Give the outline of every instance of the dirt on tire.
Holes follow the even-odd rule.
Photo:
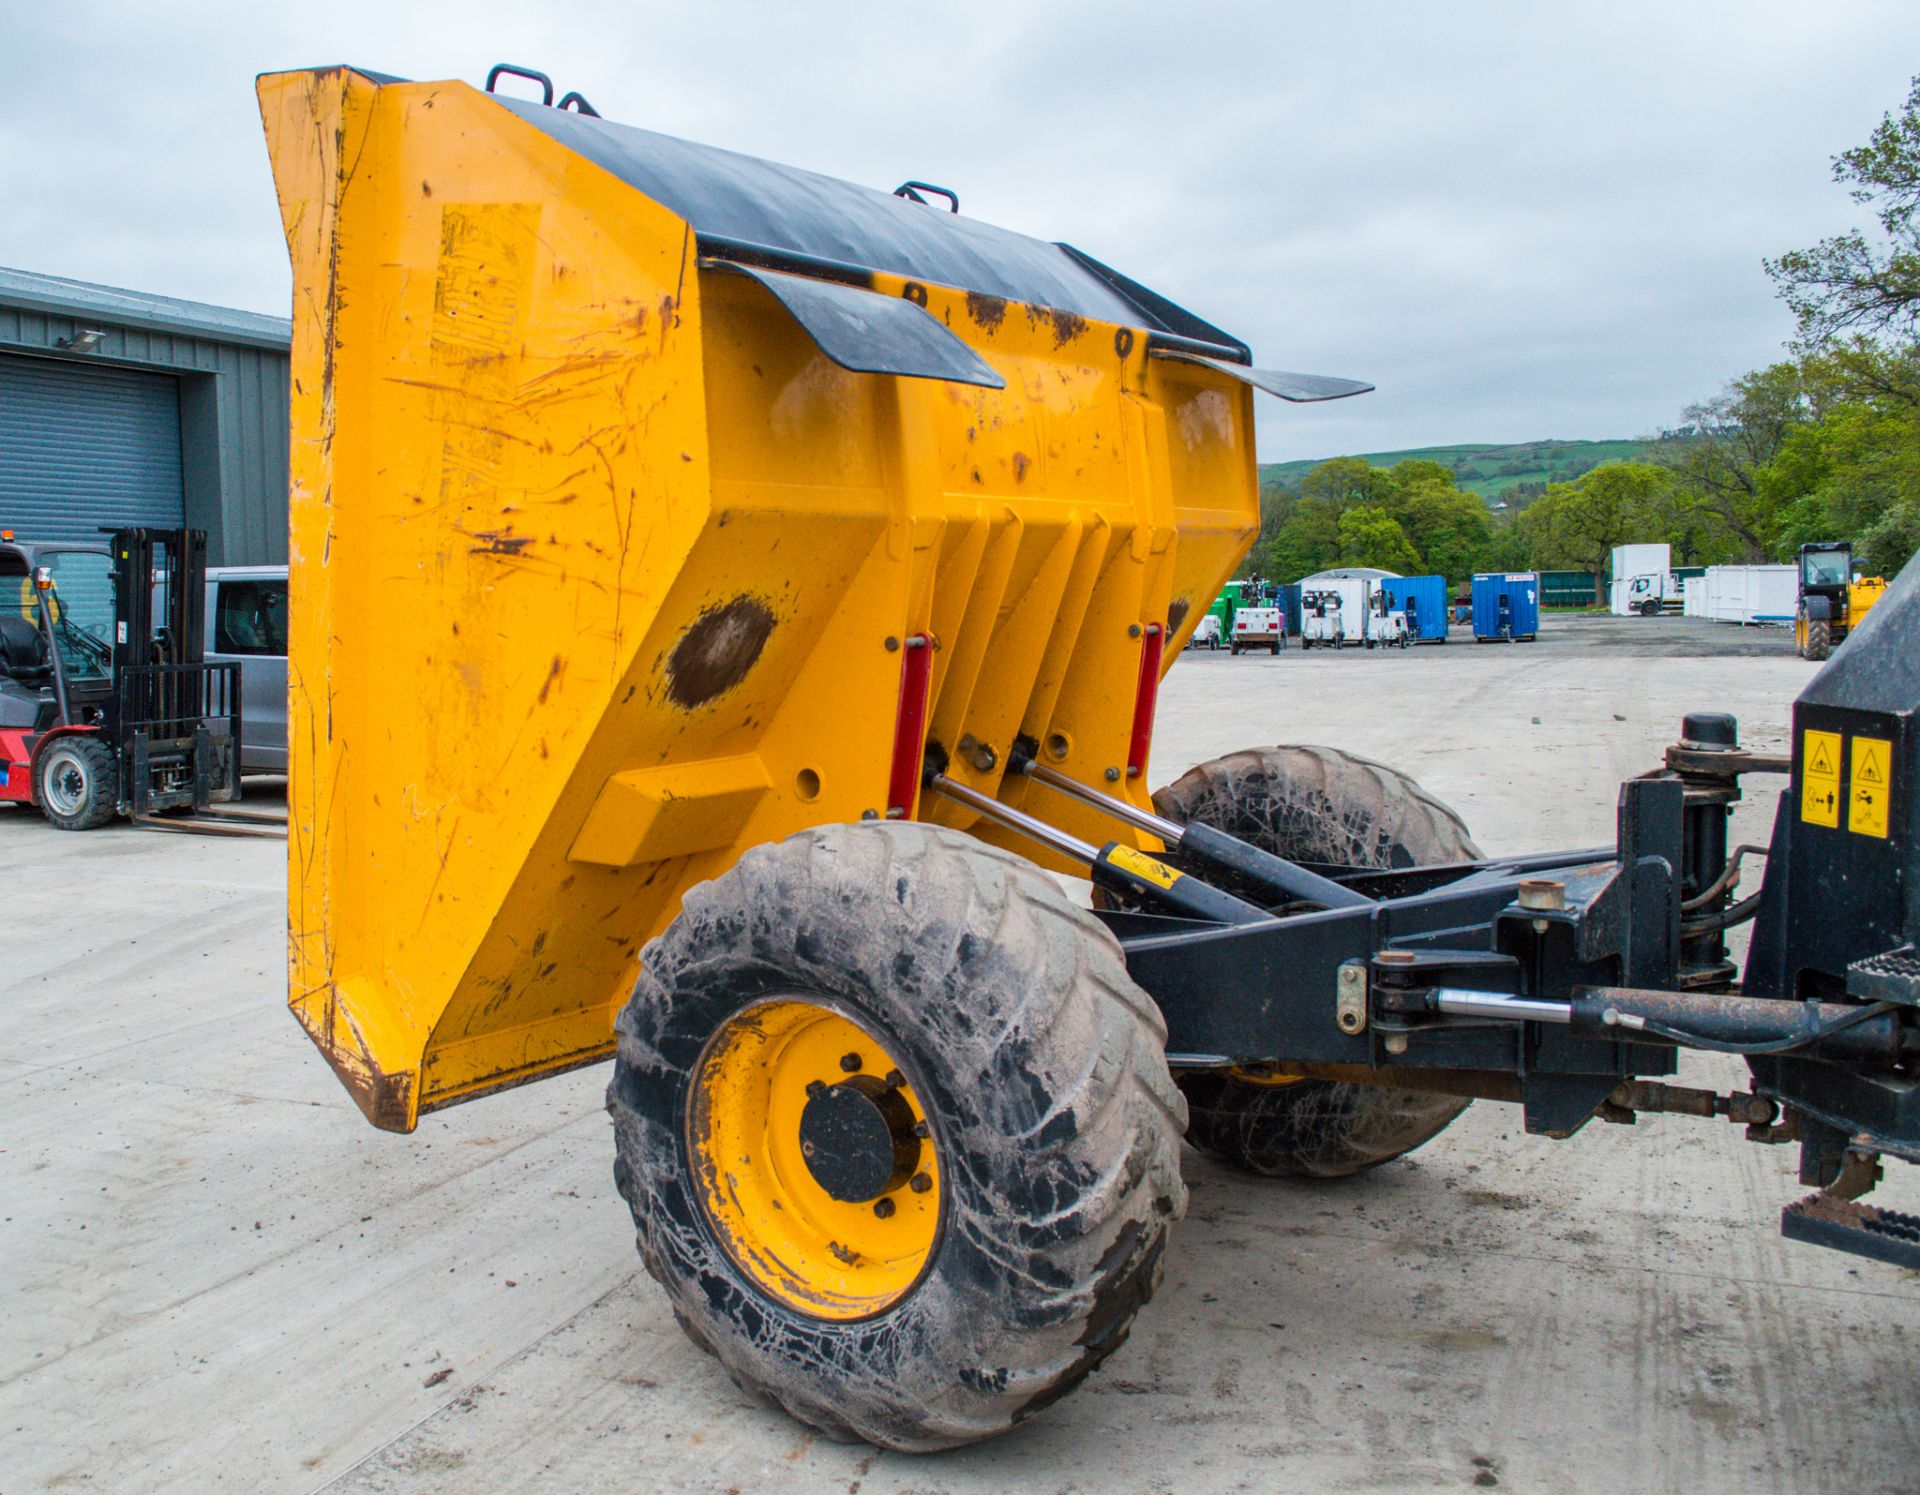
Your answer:
[[[1198,766],[1153,796],[1157,812],[1176,821],[1198,820],[1289,860],[1385,869],[1478,860],[1481,854],[1458,815],[1400,771],[1363,757],[1330,748],[1286,745],[1237,752]],[[1189,1103],[1188,1141],[1243,1171],[1269,1177],[1338,1178],[1387,1162],[1429,1141],[1465,1110],[1470,1101],[1452,1096],[1321,1079],[1301,1079],[1275,1084],[1220,1070],[1186,1071],[1176,1078]],[[1210,872],[1207,880],[1241,891]],[[1177,852],[1165,859],[1181,867]]]
[[[825,826],[749,851],[724,877],[691,890],[675,923],[647,946],[634,995],[617,1023],[618,1054],[607,1100],[617,1135],[616,1183],[632,1209],[640,1255],[692,1340],[716,1356],[740,1385],[827,1436],[906,1450],[942,1449],[996,1435],[1066,1393],[1118,1346],[1160,1280],[1166,1234],[1186,1205],[1178,1158],[1186,1107],[1165,1066],[1165,1025],[1155,1004],[1129,979],[1116,940],[1032,864],[951,830],[920,824]],[[686,1122],[689,1090],[706,1042],[734,1013],[769,996],[800,993],[830,1003],[886,1038],[926,1106],[948,1199],[926,1269],[904,1296],[864,1319],[815,1318],[754,1288],[717,1237],[691,1179]]]

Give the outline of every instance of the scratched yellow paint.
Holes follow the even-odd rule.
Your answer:
[[[604,1056],[645,942],[673,917],[686,887],[721,874],[747,846],[883,807],[902,661],[887,639],[935,635],[931,735],[993,745],[1000,768],[954,775],[1018,804],[1026,786],[1000,780],[1017,734],[1059,745],[1049,762],[1092,783],[1125,762],[1143,624],[1175,618],[1168,664],[1252,540],[1258,519],[1249,391],[1213,371],[1145,357],[1145,338],[1015,305],[984,317],[960,287],[925,286],[926,307],[1007,379],[1003,390],[849,373],[829,363],[766,291],[744,278],[700,271],[686,223],[464,83],[388,83],[332,69],[263,76],[259,96],[293,268],[289,958],[291,1007],[376,1124],[406,1131],[424,1110]],[[1117,829],[1053,795],[1048,815],[1097,843]],[[916,813],[988,834],[945,802]]]

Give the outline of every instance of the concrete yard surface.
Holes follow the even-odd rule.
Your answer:
[[[1121,1350],[1077,1392],[995,1444],[928,1458],[829,1444],[746,1398],[680,1330],[633,1252],[631,1225],[613,1187],[602,1066],[428,1116],[411,1138],[371,1130],[284,1009],[284,847],[131,830],[62,834],[24,811],[0,811],[0,876],[7,932],[0,993],[0,1495],[32,1491],[790,1491],[811,1492],[1513,1490],[1890,1492],[1920,1489],[1920,1275],[1781,1240],[1778,1210],[1800,1195],[1792,1149],[1754,1146],[1729,1124],[1663,1116],[1553,1142],[1524,1135],[1517,1110],[1482,1101],[1430,1147],[1351,1182],[1312,1186],[1241,1179],[1188,1150],[1189,1216],[1175,1231],[1164,1285]],[[1785,750],[1790,700],[1812,674],[1780,633],[1673,620],[1549,619],[1539,642],[1264,656],[1191,655],[1163,691],[1154,781],[1222,752],[1273,741],[1334,744],[1403,767],[1462,814],[1490,853],[1610,842],[1618,781],[1655,766],[1687,708],[1731,709],[1752,747]],[[1775,789],[1759,781],[1735,820],[1736,840],[1765,841]],[[1920,1209],[1920,1173],[1892,1163],[1878,1203]],[[1687,1061],[1682,1082],[1738,1086],[1737,1060]]]

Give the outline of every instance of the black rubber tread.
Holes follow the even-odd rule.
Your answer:
[[[1830,625],[1826,620],[1808,621],[1806,632],[1806,649],[1803,657],[1811,661],[1823,661],[1829,658],[1831,653],[1831,632]]]
[[[64,830],[84,831],[101,827],[114,818],[118,807],[118,768],[112,749],[95,735],[85,734],[61,738],[46,746],[35,768],[35,793],[45,818],[53,825]],[[40,777],[62,749],[84,759],[88,778],[88,795],[79,812],[64,816],[56,812],[41,791]]]
[[[1458,815],[1399,770],[1341,750],[1306,746],[1278,746],[1238,752],[1199,766],[1153,795],[1156,811],[1170,819],[1201,821],[1290,860],[1384,868],[1429,865],[1480,859],[1481,853]],[[1189,1103],[1188,1141],[1240,1169],[1263,1176],[1327,1179],[1348,1176],[1406,1154],[1444,1130],[1471,1102],[1458,1097],[1310,1078],[1284,1085],[1258,1084],[1221,1071],[1188,1071],[1176,1078]]]
[[[1479,859],[1481,854],[1458,815],[1401,771],[1357,755],[1325,747],[1286,745],[1238,751],[1195,767],[1152,796],[1159,814],[1180,822],[1197,820],[1288,859],[1366,867],[1408,867]],[[1177,853],[1165,858],[1180,866]]]
[[[691,1338],[719,1359],[739,1385],[828,1436],[905,1450],[943,1449],[995,1436],[1067,1392],[1124,1341],[1134,1316],[1159,1283],[1165,1236],[1186,1205],[1178,1161],[1186,1107],[1164,1063],[1165,1025],[1154,1003],[1130,980],[1113,936],[1030,863],[956,832],[912,822],[820,827],[747,852],[727,875],[689,891],[676,921],[646,948],[633,997],[617,1022],[618,1055],[607,1099],[617,1135],[616,1183],[632,1209],[640,1255]],[[772,993],[824,996],[870,1027],[899,1058],[933,1122],[947,1196],[946,1218],[926,1273],[908,1296],[866,1321],[827,1322],[773,1301],[746,1281],[715,1237],[694,1194],[684,1137],[690,1074],[708,1038],[741,1007]]]
[[[1195,1147],[1244,1171],[1265,1177],[1329,1180],[1347,1177],[1400,1157],[1431,1140],[1462,1112],[1471,1101],[1424,1092],[1308,1078],[1282,1085],[1254,1083],[1223,1071],[1186,1071],[1175,1077],[1190,1107],[1187,1138]]]

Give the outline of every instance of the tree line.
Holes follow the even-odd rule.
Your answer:
[[[1834,158],[1834,179],[1874,212],[1879,233],[1850,232],[1763,263],[1796,318],[1796,335],[1780,361],[1733,378],[1721,393],[1686,409],[1680,426],[1662,433],[1645,460],[1607,462],[1570,481],[1520,485],[1508,494],[1511,508],[1498,518],[1441,463],[1413,459],[1383,469],[1351,456],[1323,462],[1293,487],[1270,485],[1261,495],[1261,531],[1249,569],[1289,579],[1338,565],[1374,566],[1410,574],[1439,573],[1457,586],[1478,569],[1583,569],[1602,579],[1614,545],[1667,541],[1678,565],[1788,560],[1805,541],[1849,539],[1865,568],[1891,578],[1920,547],[1920,77],[1901,109],[1884,117],[1867,144]]]

